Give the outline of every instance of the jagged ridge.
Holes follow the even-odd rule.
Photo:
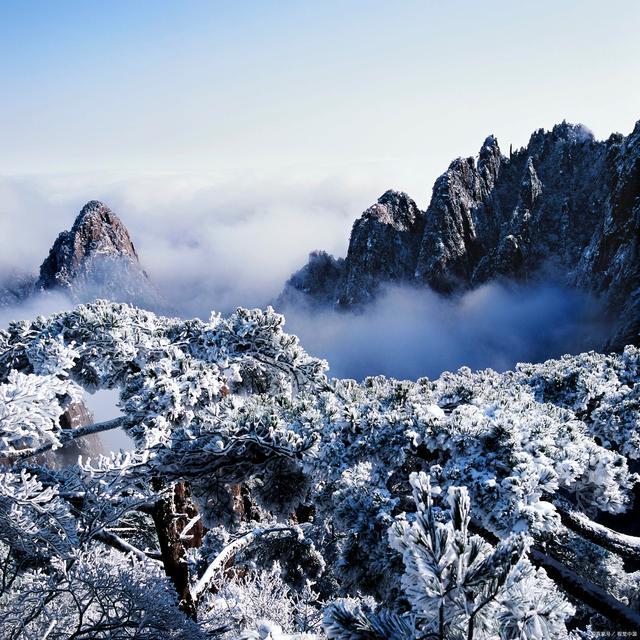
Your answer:
[[[279,302],[286,304],[301,298],[315,304],[331,304],[338,308],[356,308],[373,299],[382,283],[396,282],[429,287],[443,293],[459,292],[497,278],[521,280],[552,278],[605,298],[616,324],[608,345],[617,348],[627,343],[638,343],[640,326],[640,121],[628,137],[615,133],[607,141],[596,141],[586,126],[563,123],[549,131],[535,131],[526,147],[504,157],[494,136],[487,137],[477,158],[457,158],[435,183],[429,207],[423,213],[406,194],[389,190],[354,223],[346,259],[342,261],[317,252],[311,255],[309,264],[289,279]],[[331,269],[318,269],[319,256]]]

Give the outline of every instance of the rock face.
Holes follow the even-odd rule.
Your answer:
[[[419,210],[415,202],[404,193],[388,191],[354,223],[351,235],[348,254],[344,264],[344,274],[338,288],[337,305],[345,308],[369,302],[374,296],[381,281],[402,282],[412,277],[424,228],[424,213]]]
[[[405,281],[413,276],[424,225],[424,213],[419,210],[415,202],[405,194],[394,191],[388,191],[353,224],[347,259],[337,259],[323,251],[310,253],[309,262],[289,279],[280,300],[281,304],[298,303],[302,302],[348,308],[364,304],[373,299],[379,285],[383,282]]]
[[[285,303],[296,295],[315,303],[331,304],[337,308],[355,308],[373,299],[383,282],[392,282],[429,287],[441,293],[459,292],[500,277],[516,280],[553,279],[602,297],[616,322],[607,347],[618,348],[626,343],[640,343],[640,121],[628,137],[616,133],[605,141],[597,141],[585,126],[561,123],[549,131],[539,130],[532,135],[527,146],[505,157],[493,135],[486,138],[477,158],[456,159],[434,185],[431,202],[423,213],[407,195],[389,191],[354,223],[347,257],[343,262],[325,254],[313,253],[310,263],[289,280],[281,298]],[[332,265],[333,269],[318,269],[317,260],[321,254],[323,265]]]
[[[90,201],[83,207],[70,230],[62,232],[55,241],[47,257],[41,266],[36,288],[40,290],[63,290],[77,303],[102,298],[154,307],[158,305],[158,296],[141,266],[134,245],[124,224],[105,204],[97,201]]]

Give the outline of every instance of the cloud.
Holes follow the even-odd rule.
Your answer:
[[[0,178],[0,237],[5,238],[1,245],[0,276],[6,276],[16,270],[35,273],[58,233],[69,228],[82,205],[89,199],[102,199],[120,216],[130,232],[144,267],[171,307],[186,315],[208,316],[210,310],[231,311],[238,305],[263,306],[276,297],[290,274],[304,263],[310,250],[322,248],[344,255],[353,219],[379,195],[377,186],[358,175],[344,178],[296,175],[280,176],[251,174],[208,177],[185,175],[131,177],[101,174],[92,176],[63,176],[56,178]]]
[[[0,177],[0,278],[18,271],[34,272],[45,257],[59,232],[65,228],[73,218],[66,214],[65,203],[59,201],[43,181],[35,180],[31,178]]]
[[[304,264],[310,250],[321,248],[344,256],[352,222],[381,192],[376,180],[348,174],[342,178],[296,175],[253,174],[206,177],[190,175],[123,176],[110,174],[40,178],[0,178],[0,272],[36,270],[59,231],[69,228],[82,205],[89,199],[102,199],[120,215],[132,236],[145,269],[173,311],[185,317],[207,317],[213,309],[227,314],[237,306],[264,307],[276,298],[290,274]],[[295,308],[286,309],[289,330],[299,335],[307,351],[330,360],[333,375],[359,378],[379,373],[412,379],[467,365],[473,368],[490,367],[501,370],[512,367],[518,361],[533,361],[597,346],[601,337],[596,304],[584,296],[547,283],[522,287],[492,284],[449,300],[424,289],[388,288],[374,305],[357,315],[329,311],[311,312]],[[0,324],[71,307],[66,297],[55,295],[37,296],[19,307],[0,311]]]
[[[502,371],[512,368],[518,362],[537,361],[594,348],[601,342],[604,326],[599,322],[600,312],[597,302],[583,294],[551,284],[520,286],[492,283],[455,298],[445,298],[429,290],[398,287],[388,287],[375,303],[358,315],[330,310],[314,311],[291,308],[285,310],[288,330],[298,335],[304,347],[314,355],[328,359],[333,376],[360,379],[368,375],[382,374],[399,378],[415,379],[422,376],[437,377],[441,372],[467,366],[473,369],[490,368]]]

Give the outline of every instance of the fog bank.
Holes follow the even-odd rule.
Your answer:
[[[426,289],[388,287],[370,307],[358,314],[340,312],[332,310],[286,309],[287,330],[297,334],[308,351],[329,361],[332,376],[361,379],[368,375],[382,374],[399,378],[437,377],[441,372],[467,366],[473,369],[491,368],[501,371],[513,368],[517,362],[535,362],[562,355],[596,348],[602,341],[606,327],[599,321],[600,309],[596,301],[581,293],[548,283],[524,286],[492,283],[458,297],[446,298]]]

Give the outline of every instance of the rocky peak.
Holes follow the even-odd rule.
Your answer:
[[[534,206],[536,201],[542,193],[542,183],[538,176],[534,166],[533,159],[529,156],[521,185],[520,198],[520,202],[526,209],[531,210]]]
[[[424,228],[424,214],[407,194],[391,190],[384,193],[373,206],[366,210],[353,226],[341,283],[338,288],[337,303],[338,307],[349,307],[365,303],[373,298],[381,282],[390,282],[403,281],[410,277],[413,270],[421,236]]]
[[[38,286],[44,289],[49,289],[61,287],[67,288],[72,287],[76,278],[83,275],[92,260],[97,256],[108,256],[114,258],[124,258],[133,265],[139,265],[137,253],[126,228],[118,216],[104,204],[98,201],[90,201],[83,207],[70,230],[60,233],[43,264],[41,265]]]
[[[565,119],[562,123],[554,126],[551,132],[551,139],[559,139],[571,143],[576,143],[591,142],[595,141],[592,131],[582,124],[577,124],[567,123]]]
[[[480,150],[478,160],[478,172],[488,191],[492,189],[498,177],[502,161],[502,157],[498,142],[494,135],[490,135],[485,140]]]
[[[159,297],[141,266],[136,250],[126,227],[117,215],[104,203],[92,200],[83,207],[70,230],[60,233],[40,269],[40,275],[35,287],[40,290],[62,289],[77,302],[84,302],[99,298],[105,298],[154,308],[158,305]]]
[[[418,208],[414,201],[405,193],[392,190],[388,190],[379,198],[377,202],[364,212],[359,221],[376,221],[381,224],[390,225],[399,231],[406,231],[412,228],[415,223],[417,218],[423,215]]]
[[[526,147],[504,158],[494,135],[485,139],[477,158],[457,158],[434,183],[431,201],[424,214],[406,194],[388,191],[354,223],[345,264],[330,271],[335,295],[325,294],[339,308],[354,308],[373,299],[385,281],[428,286],[443,293],[458,292],[496,278],[531,279],[552,278],[604,298],[615,325],[607,346],[618,347],[627,342],[640,343],[640,121],[629,136],[612,135],[607,141],[596,141],[587,127],[563,122],[549,131],[535,131]],[[325,282],[306,280],[306,291],[325,288]]]
[[[424,214],[407,194],[389,189],[353,223],[347,256],[344,260],[335,258],[324,252],[314,252],[310,254],[308,263],[288,280],[278,302],[282,305],[298,303],[303,299],[312,304],[323,303],[342,308],[356,307],[374,299],[380,284],[387,282],[404,282],[412,276],[424,227]]]
[[[462,287],[470,281],[477,259],[486,251],[485,247],[495,241],[503,219],[493,203],[493,195],[504,165],[510,162],[501,155],[497,139],[489,135],[480,149],[477,166],[474,158],[458,158],[451,163],[446,173],[438,178],[434,186],[431,202],[426,212],[425,230],[422,238],[415,269],[415,278],[421,283],[441,292],[451,292]]]
[[[549,155],[553,153],[561,153],[561,148],[596,142],[593,133],[585,126],[581,124],[574,124],[565,121],[556,125],[549,131],[542,129],[535,131],[531,136],[527,147],[521,150],[526,155],[536,157],[540,155]]]

